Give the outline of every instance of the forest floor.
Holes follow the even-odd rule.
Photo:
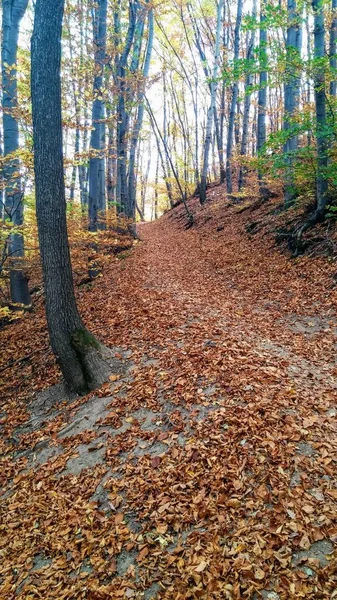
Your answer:
[[[101,278],[77,291],[80,308],[90,329],[114,351],[118,368],[101,390],[84,398],[66,398],[48,343],[41,302],[27,316],[0,331],[6,356],[1,358],[4,395],[2,403],[1,479],[3,486],[0,526],[0,598],[13,599],[106,599],[111,598],[178,599],[337,599],[336,553],[337,531],[337,402],[337,337],[335,264],[323,257],[293,259],[278,251],[270,234],[246,235],[253,216],[224,204],[221,187],[212,189],[206,206],[197,208],[194,228],[185,231],[182,206],[168,213],[156,223],[139,225],[140,241],[131,253],[110,262]],[[265,219],[270,207],[263,207],[254,219]]]

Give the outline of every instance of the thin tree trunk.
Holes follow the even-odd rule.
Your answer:
[[[110,208],[115,200],[115,191],[116,187],[114,167],[116,161],[114,157],[115,149],[114,147],[115,143],[115,130],[112,110],[107,106],[106,109],[107,113],[108,131],[108,144],[107,167],[107,195],[108,205]]]
[[[220,173],[220,184],[224,183],[226,179],[226,173],[224,157],[224,132],[225,114],[226,110],[225,106],[226,94],[226,83],[224,77],[221,85],[220,102],[220,116],[219,120],[220,134],[220,144],[221,148],[219,153]],[[223,27],[222,41],[223,45],[223,64],[222,68],[225,69],[227,62],[227,56],[226,52],[227,46],[227,26],[225,26],[226,16],[226,9],[224,4]]]
[[[300,77],[298,73],[299,66],[298,63],[301,57],[302,35],[302,30],[300,20],[300,16],[297,10],[296,0],[288,0],[287,4],[288,14],[288,23],[286,43],[286,65],[284,91],[284,130],[287,134],[287,138],[284,146],[284,151],[286,163],[285,184],[284,196],[286,209],[290,207],[294,202],[296,195],[294,186],[293,167],[293,163],[298,146],[298,136],[291,134],[292,122],[295,112],[299,105]]]
[[[3,150],[2,135],[2,131],[0,126],[0,158],[1,162],[0,167],[0,220],[1,222],[4,218],[5,213],[4,196],[4,190],[3,186],[4,186],[3,165]]]
[[[157,132],[153,123],[151,122],[153,126],[152,128],[156,141],[157,149],[161,164],[163,175],[164,180],[166,188],[167,196],[170,208],[173,208],[174,201],[173,200],[172,187],[171,182],[166,170],[166,164],[160,144],[160,138]]]
[[[129,216],[134,219],[135,218],[136,204],[136,181],[135,168],[136,152],[143,121],[144,111],[144,89],[149,72],[151,56],[153,47],[154,29],[153,9],[151,8],[148,15],[148,37],[147,46],[143,69],[143,80],[137,98],[137,103],[138,105],[136,118],[132,133],[130,148],[129,159],[128,188],[129,212]]]
[[[157,157],[156,167],[155,180],[154,199],[154,217],[156,221],[158,218],[158,190],[159,170],[159,157]]]
[[[170,164],[177,186],[179,190],[182,202],[183,202],[188,219],[188,225],[191,226],[193,225],[193,215],[188,207],[186,198],[180,182],[179,177],[174,165],[167,146],[160,131],[152,110],[150,104],[146,98],[147,105],[147,109],[151,120],[153,130],[157,130],[156,131],[163,145],[166,156]]]
[[[219,0],[217,10],[217,20],[216,37],[214,61],[212,80],[210,85],[211,93],[210,103],[207,114],[207,120],[205,138],[201,179],[200,188],[200,203],[204,204],[206,200],[207,178],[209,163],[209,155],[212,139],[212,124],[214,116],[214,111],[216,98],[217,84],[217,78],[219,63],[220,51],[221,29],[223,13],[224,0]]]
[[[259,65],[260,69],[259,76],[258,106],[257,123],[257,141],[256,148],[257,154],[260,154],[266,142],[266,117],[267,95],[267,51],[266,53],[267,40],[266,17],[264,12],[265,8],[265,0],[261,0],[260,13],[260,28],[259,51]],[[258,172],[259,192],[260,196],[263,200],[267,199],[269,194],[264,182],[264,177],[260,168]]]
[[[28,308],[31,304],[27,278],[22,267],[24,255],[24,236],[20,229],[23,225],[24,215],[22,181],[20,175],[20,161],[15,155],[19,147],[19,126],[16,113],[18,103],[17,84],[17,75],[16,68],[19,30],[20,23],[26,11],[28,0],[3,0],[2,5],[2,97],[3,120],[4,152],[5,163],[3,169],[3,176],[5,184],[5,218],[12,222],[17,231],[10,234],[8,242],[8,254],[10,258],[10,294],[13,307],[24,307]],[[9,155],[15,156],[6,160]]]
[[[240,31],[242,16],[242,0],[238,0],[237,7],[237,13],[234,37],[234,51],[233,72],[234,80],[232,88],[232,94],[229,119],[227,143],[226,166],[226,172],[227,192],[232,193],[233,186],[232,183],[232,163],[233,141],[233,137],[235,121],[235,109],[237,104],[238,92],[238,83],[236,71],[237,71],[237,63],[239,56]]]
[[[313,0],[312,5],[314,13],[314,56],[317,61],[314,73],[314,78],[315,100],[317,128],[316,138],[317,142],[317,165],[316,194],[317,204],[316,208],[315,219],[320,218],[324,213],[327,201],[327,191],[328,187],[327,178],[327,167],[328,165],[326,127],[326,109],[325,78],[324,65],[322,61],[325,55],[325,31],[323,6],[320,0]]]
[[[247,152],[249,125],[249,121],[251,102],[251,92],[254,81],[254,75],[251,69],[251,63],[253,58],[253,54],[255,42],[255,29],[253,29],[249,41],[247,40],[247,49],[246,56],[248,72],[245,79],[245,91],[244,106],[242,130],[241,147],[240,153],[242,157],[246,156]],[[244,164],[241,164],[239,174],[238,187],[239,191],[244,187],[246,172],[247,170]],[[256,17],[256,0],[254,0],[252,15],[255,20]]]
[[[330,82],[330,94],[335,98],[337,94],[337,80],[336,76],[337,64],[337,59],[336,55],[337,47],[337,0],[332,0],[332,20],[330,30],[330,45],[329,49],[330,59],[330,66],[332,74],[332,79]]]
[[[119,206],[119,210],[127,215],[128,209],[127,186],[127,136],[129,124],[129,117],[126,106],[127,94],[128,91],[126,82],[127,64],[135,34],[137,14],[139,7],[138,0],[133,3],[129,2],[129,21],[126,41],[123,52],[118,60],[116,81],[118,88],[117,117],[117,201]]]
[[[107,18],[107,0],[99,0],[95,9],[94,27],[95,65],[94,90],[94,98],[92,110],[92,127],[90,145],[89,180],[89,227],[90,231],[96,231],[98,227],[99,215],[103,213],[105,209],[105,161],[103,153],[102,141],[103,135],[104,102],[102,98],[103,79],[105,62],[106,48]]]

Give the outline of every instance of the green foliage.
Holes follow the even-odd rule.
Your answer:
[[[328,205],[327,207],[327,211],[326,216],[327,218],[336,220],[337,218],[337,206],[333,205]]]

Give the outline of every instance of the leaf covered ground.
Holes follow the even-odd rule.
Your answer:
[[[66,398],[49,349],[42,302],[36,304],[33,313],[1,330],[2,355],[1,456],[2,501],[0,523],[0,597],[8,599],[106,599],[110,598],[205,599],[330,599],[337,598],[336,554],[337,530],[336,344],[337,340],[335,265],[324,258],[292,258],[279,252],[269,234],[246,235],[252,216],[224,203],[222,188],[214,188],[204,209],[191,202],[196,213],[195,226],[185,231],[183,210],[180,206],[153,224],[139,225],[140,240],[129,257],[111,258],[102,277],[78,290],[79,305],[87,325],[103,342],[113,348],[118,368],[101,390],[84,398]],[[258,219],[271,208],[262,207]]]

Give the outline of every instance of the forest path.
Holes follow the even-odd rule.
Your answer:
[[[32,421],[15,435],[21,436],[23,448],[6,467],[12,479],[5,497],[5,524],[12,537],[3,542],[4,557],[15,561],[17,576],[9,569],[2,585],[8,598],[34,598],[47,593],[50,598],[156,598],[160,599],[211,598],[330,599],[337,595],[336,566],[333,551],[337,539],[336,416],[336,323],[331,291],[323,290],[316,264],[284,258],[265,241],[248,240],[243,227],[228,217],[219,232],[211,221],[199,219],[196,227],[185,232],[175,212],[156,223],[139,226],[141,242],[97,283],[93,324],[96,334],[112,346],[125,367],[97,395],[54,407],[50,390],[32,405]]]

